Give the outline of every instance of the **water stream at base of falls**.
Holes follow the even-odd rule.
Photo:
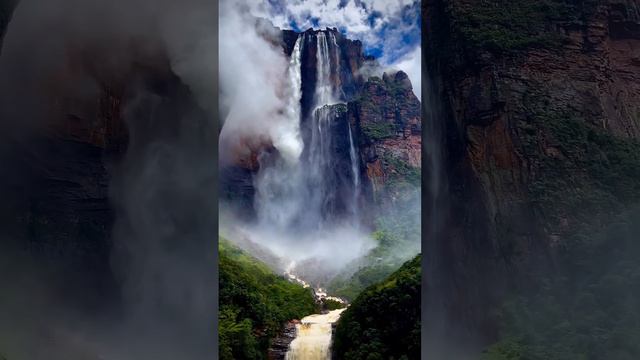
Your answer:
[[[331,360],[331,345],[332,341],[333,325],[339,318],[345,308],[330,311],[324,314],[316,314],[305,317],[296,326],[296,337],[290,344],[285,359],[288,360]],[[295,266],[295,262],[291,262],[283,274],[291,281],[299,284],[306,288],[310,287],[308,283],[295,275],[291,271]],[[344,300],[336,297],[330,296],[321,288],[313,289],[317,302],[323,299],[330,299],[341,303],[346,304]]]
[[[345,309],[337,309],[324,314],[317,314],[308,316],[302,319],[300,324],[296,324],[296,337],[291,343],[285,357],[286,360],[331,360],[332,326],[339,318],[341,314]]]

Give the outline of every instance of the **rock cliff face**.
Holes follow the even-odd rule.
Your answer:
[[[374,194],[383,189],[388,180],[396,175],[404,176],[403,170],[421,168],[422,127],[420,102],[413,93],[411,84],[406,74],[401,71],[391,75],[384,74],[382,79],[375,77],[368,79],[364,85],[358,98],[354,101],[349,103],[349,120],[357,131],[361,158],[365,171],[366,177],[369,181]]]
[[[429,240],[440,260],[438,268],[426,269],[439,277],[441,285],[433,285],[432,292],[444,296],[450,314],[465,332],[488,342],[496,336],[496,320],[485,310],[502,300],[505,292],[527,281],[526,273],[542,266],[550,270],[562,265],[557,253],[569,245],[569,237],[587,226],[599,227],[626,205],[639,201],[637,188],[610,177],[629,179],[631,168],[621,169],[617,164],[633,156],[634,142],[640,135],[640,46],[638,1],[554,1],[536,2],[516,1],[491,3],[462,0],[423,1],[426,42],[425,57],[435,96],[444,110],[440,120],[444,128],[445,169],[450,207],[442,238]]]

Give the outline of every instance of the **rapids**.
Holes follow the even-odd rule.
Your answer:
[[[331,360],[331,354],[332,325],[338,320],[341,314],[346,309],[337,309],[324,314],[317,314],[308,316],[302,319],[300,324],[296,324],[296,337],[291,343],[289,349],[286,354],[285,360]]]

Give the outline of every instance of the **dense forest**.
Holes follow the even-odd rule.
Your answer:
[[[310,290],[280,277],[264,264],[232,245],[220,237],[219,248],[219,351],[220,359],[226,360],[239,359],[264,359],[271,340],[281,329],[284,322],[293,319],[298,319],[318,311],[314,298]]]
[[[420,311],[421,287],[421,260],[423,256],[419,255],[407,262],[399,269],[383,281],[366,288],[353,302],[342,315],[338,323],[335,334],[333,349],[334,356],[338,359],[351,360],[365,359],[374,360],[404,360],[420,358],[420,347],[421,319]]]

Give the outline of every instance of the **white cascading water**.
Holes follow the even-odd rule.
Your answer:
[[[300,164],[298,158],[292,159],[286,159],[270,166],[262,166],[255,180],[256,190],[255,205],[259,224],[267,224],[274,229],[286,229],[299,212],[300,204]],[[305,40],[305,34],[301,34],[296,41],[291,56],[288,69],[290,95],[287,101],[286,113],[291,122],[295,123],[298,129],[300,125],[300,100],[302,91],[301,62],[301,56]]]
[[[341,314],[345,309],[338,309],[325,314],[319,314],[308,316],[302,319],[300,324],[296,324],[296,337],[291,343],[285,358],[287,360],[331,360],[331,348],[332,326],[339,318]]]
[[[315,97],[316,95],[316,106],[321,107],[325,105],[332,105],[335,101],[335,91],[331,79],[331,61],[329,51],[329,46],[324,32],[319,32],[317,35],[317,79]],[[334,34],[329,33],[330,38],[334,38]],[[338,49],[336,46],[334,49],[337,53]]]
[[[254,202],[257,218],[255,226],[248,230],[249,236],[268,246],[270,251],[286,260],[296,260],[315,259],[330,267],[325,271],[333,271],[356,258],[373,246],[370,238],[360,232],[356,207],[360,183],[356,149],[351,129],[345,128],[342,139],[335,139],[335,126],[349,125],[336,123],[337,114],[333,105],[342,100],[335,79],[340,77],[340,48],[337,44],[335,34],[329,31],[320,31],[314,34],[303,33],[298,36],[289,61],[287,73],[289,87],[286,116],[289,120],[286,130],[287,139],[295,139],[290,135],[293,123],[299,132],[305,119],[309,131],[304,143],[301,157],[289,156],[276,157],[266,154],[259,156],[260,168],[254,179],[255,193]],[[306,46],[317,46],[316,57],[316,82],[313,94],[312,112],[308,119],[301,118],[302,83],[302,57]],[[328,221],[336,204],[350,212],[345,216],[333,217],[341,223],[337,226],[334,220]],[[351,171],[340,175],[335,171],[346,160],[351,162]],[[342,140],[350,150],[341,154],[336,153],[337,140]],[[343,197],[335,190],[339,187],[352,192],[353,196]],[[339,244],[343,252],[337,255],[328,250]],[[284,141],[274,141],[274,145],[284,143]],[[282,149],[275,146],[282,156]],[[350,182],[344,183],[345,175]]]
[[[340,159],[336,157],[331,127],[335,120],[335,110],[329,106],[338,103],[341,93],[332,78],[340,79],[340,50],[334,33],[321,31],[316,34],[316,82],[312,115],[310,119],[310,138],[305,146],[307,153],[305,161],[278,160],[261,168],[255,180],[256,188],[255,202],[259,223],[275,232],[305,229],[306,233],[334,228],[332,224],[326,224],[322,216],[328,212],[331,201],[336,201],[335,184],[330,182],[334,178],[335,166]],[[308,35],[304,33],[298,36],[290,60],[288,74],[291,90],[287,110],[287,117],[297,122],[299,129],[301,118],[300,102],[302,93],[301,57]],[[352,191],[353,195],[346,204],[351,212],[357,226],[357,200],[360,183],[357,154],[350,125],[348,129],[349,143],[349,156],[351,164]]]
[[[330,77],[331,73],[331,66],[328,43],[324,32],[319,32],[316,37],[317,54],[316,63],[316,71],[317,77],[314,98],[315,108],[312,117],[311,137],[309,147],[309,165],[308,180],[309,188],[315,190],[310,192],[310,199],[313,207],[321,211],[328,200],[324,184],[326,179],[326,175],[332,164],[331,147],[330,117],[331,113],[330,108],[325,106],[333,103],[334,92]],[[322,227],[322,221],[315,225]]]
[[[341,92],[341,86],[334,86],[334,82],[340,84],[340,50],[334,32],[319,32],[316,37],[317,44],[317,61],[316,68],[317,74],[315,96],[315,108],[312,119],[311,140],[309,148],[310,160],[309,183],[314,190],[310,197],[321,210],[329,199],[323,191],[316,191],[320,189],[333,189],[324,185],[328,175],[334,169],[334,154],[332,154],[332,135],[330,128],[335,112],[328,106],[338,103]],[[360,181],[357,154],[350,124],[348,123],[349,153],[351,164],[353,187],[353,194],[350,207],[357,224],[357,203]],[[333,73],[336,81],[332,81],[332,58],[335,65]],[[330,54],[330,42],[333,46],[333,54]]]
[[[353,179],[353,191],[352,208],[353,214],[357,219],[358,213],[358,200],[360,185],[360,177],[358,165],[358,160],[351,129],[351,123],[348,124],[349,130],[350,152],[351,167]]]
[[[348,121],[349,139],[349,143],[350,147],[349,151],[353,181],[353,188],[352,211],[355,219],[357,219],[358,215],[358,200],[360,188],[360,173],[358,163],[358,158],[352,131],[350,123]],[[339,47],[335,35],[330,33],[334,45],[335,53],[336,73],[337,83],[341,85],[340,68],[340,62]],[[337,90],[342,94],[341,86]]]
[[[344,95],[344,93],[342,89],[341,70],[340,49],[337,43],[337,40],[335,34],[331,33],[330,32],[330,36],[332,40],[335,51],[334,52],[334,56],[336,67],[336,80],[338,95]]]

